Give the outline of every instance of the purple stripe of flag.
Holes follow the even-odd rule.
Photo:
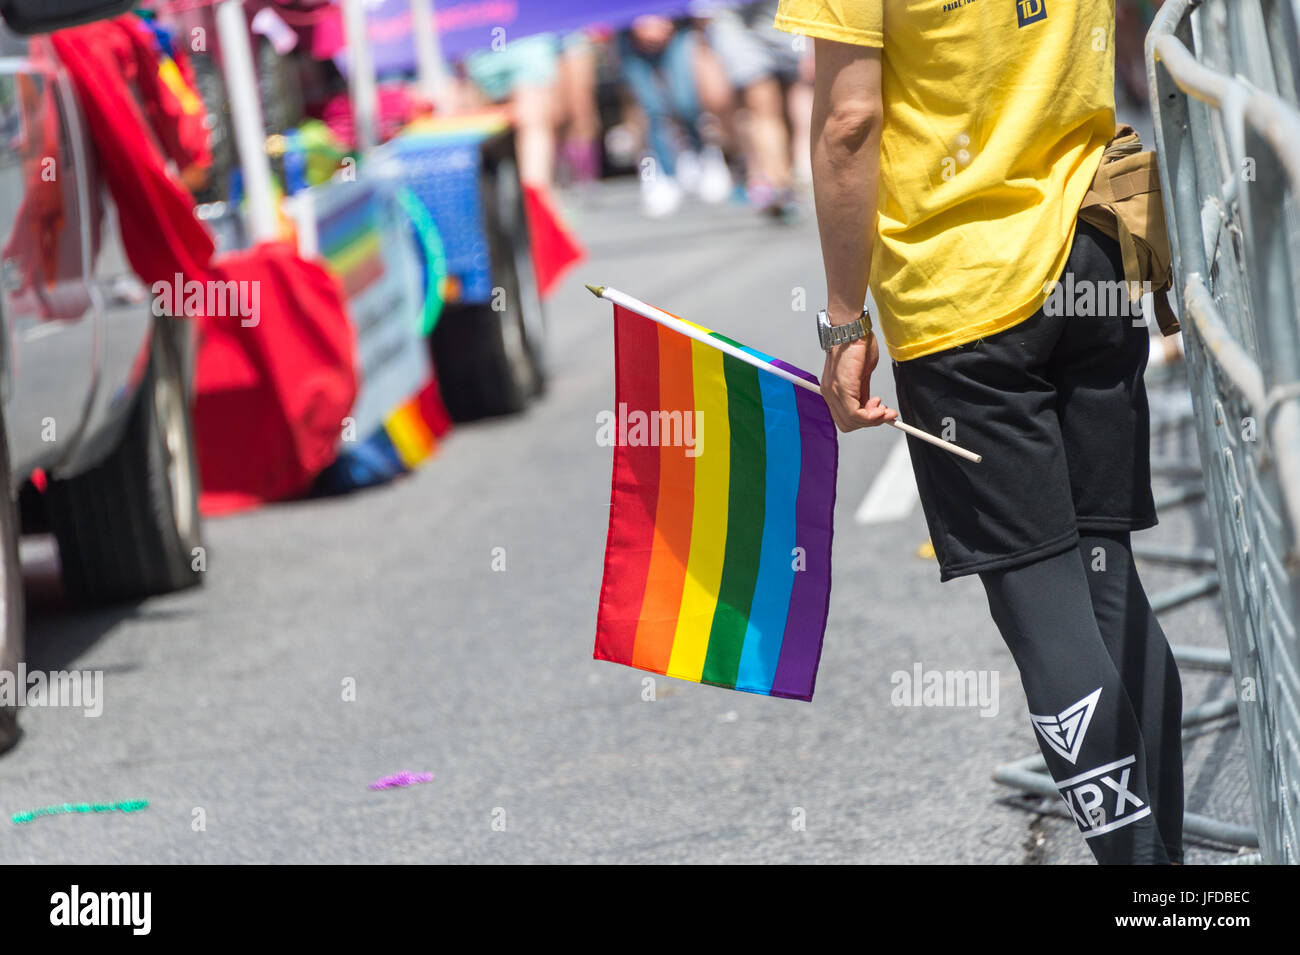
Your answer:
[[[811,383],[815,384],[819,383],[817,377],[810,373],[777,358],[769,358],[770,363],[774,366],[797,376]]]
[[[836,429],[822,396],[795,387],[801,434],[801,474],[796,509],[796,546],[803,547],[807,562],[805,570],[795,575],[780,658],[771,691],[773,696],[810,700],[813,692],[829,605],[833,517],[838,448]],[[802,376],[808,374],[777,360],[775,364]]]

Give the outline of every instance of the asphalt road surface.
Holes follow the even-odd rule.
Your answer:
[[[207,584],[199,590],[91,614],[69,611],[60,600],[51,543],[38,539],[26,544],[30,668],[104,671],[104,707],[97,719],[69,709],[26,710],[24,742],[0,761],[0,861],[49,863],[760,862],[1040,863],[1091,860],[1059,800],[1025,799],[991,781],[994,767],[1035,751],[1019,681],[974,579],[940,585],[906,467],[886,467],[902,436],[883,428],[842,439],[831,614],[815,702],[809,705],[658,678],[653,701],[644,698],[645,673],[590,659],[608,513],[610,449],[596,444],[596,413],[612,406],[611,307],[590,297],[582,282],[608,284],[819,372],[812,317],[824,294],[814,225],[764,223],[743,207],[689,208],[664,223],[641,220],[632,183],[614,183],[568,205],[590,255],[549,304],[553,388],[527,415],[460,428],[424,468],[404,481],[349,497],[291,503],[209,523]],[[1188,744],[1188,809],[1249,823],[1249,798],[1239,733],[1232,723],[1209,726]],[[996,709],[894,705],[892,674],[922,670],[986,671],[999,691]],[[1217,603],[1212,597],[1187,604],[1162,618],[1175,642],[1223,646]],[[17,826],[8,816],[40,805],[148,798],[145,812],[50,817]],[[1146,540],[1206,546],[1206,527],[1196,503],[1169,513]],[[1187,705],[1231,693],[1227,674],[1186,671]],[[374,793],[366,784],[400,770],[435,773],[433,783]],[[1193,456],[1187,429],[1172,426],[1157,443],[1157,454]],[[1149,590],[1188,580],[1196,572],[1151,565]],[[1189,861],[1222,862],[1234,850],[1196,843]],[[1175,415],[1186,403],[1175,385],[1162,398]],[[870,524],[854,520],[875,485]],[[882,371],[879,387],[892,402],[892,380]]]

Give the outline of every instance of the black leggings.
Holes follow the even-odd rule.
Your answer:
[[[1081,532],[1079,548],[1012,569],[980,573],[993,617],[1018,667],[1039,744],[1063,799],[1100,864],[1164,864],[1182,861],[1183,790],[1181,732],[1181,686],[1175,661],[1139,581],[1126,532]]]

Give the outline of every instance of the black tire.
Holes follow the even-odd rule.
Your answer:
[[[0,599],[3,603],[0,610],[0,672],[8,672],[16,682],[18,663],[24,658],[24,633],[25,625],[21,568],[18,549],[19,523],[17,511],[13,500],[7,439],[2,416],[0,416]],[[0,704],[0,752],[4,752],[13,746],[19,738],[18,707]],[[15,687],[19,693],[25,693],[25,687]]]
[[[441,392],[452,418],[461,421],[520,412],[544,388],[541,305],[533,275],[521,192],[514,160],[506,158],[485,164],[481,190],[494,287],[494,299],[501,307],[498,311],[489,304],[447,307],[432,335],[433,354]]]
[[[518,304],[520,324],[528,363],[528,397],[537,397],[544,393],[546,384],[545,341],[545,316],[532,258],[531,239],[525,208],[524,194],[513,159],[507,159],[497,171],[495,198],[499,220],[499,233],[506,245],[501,258],[509,257],[513,267],[509,270],[514,286],[506,286],[510,300]]]
[[[58,543],[65,591],[74,602],[90,604],[132,599],[181,589],[201,583],[202,571],[196,568],[195,549],[201,547],[201,522],[198,510],[198,471],[187,379],[175,329],[169,318],[156,321],[150,362],[120,446],[100,465],[80,476],[52,481],[47,492],[51,522]]]

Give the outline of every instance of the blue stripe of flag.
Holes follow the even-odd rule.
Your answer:
[[[794,581],[793,551],[796,546],[796,511],[801,469],[801,428],[793,385],[771,374],[760,373],[759,379],[763,408],[766,454],[764,523],[759,566],[736,682],[736,687],[768,692],[776,675]]]

